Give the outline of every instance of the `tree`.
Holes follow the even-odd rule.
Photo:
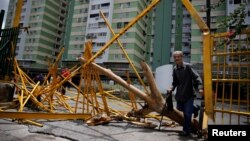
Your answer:
[[[137,96],[144,100],[146,104],[147,105],[140,109],[135,111],[131,111],[128,115],[138,116],[138,117],[147,115],[148,114],[152,112],[156,112],[163,115],[164,116],[166,116],[180,124],[183,125],[184,121],[183,113],[179,111],[174,108],[171,110],[167,109],[169,105],[165,106],[165,101],[163,97],[157,87],[154,78],[153,74],[149,66],[144,62],[141,63],[142,68],[144,74],[147,79],[148,84],[150,88],[151,93],[147,94],[141,90],[134,86],[128,83],[119,76],[114,73],[109,69],[104,68],[92,62],[93,63],[90,63],[91,66],[102,74],[108,77],[116,82],[133,93]],[[193,120],[192,127],[193,132],[197,132],[198,130],[198,126],[197,121]],[[88,61],[83,58],[79,58],[79,62],[80,61],[84,63]]]

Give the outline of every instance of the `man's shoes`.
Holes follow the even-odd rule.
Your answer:
[[[190,134],[184,131],[183,131],[179,133],[179,136],[184,136],[182,137],[186,136],[190,136]]]
[[[195,106],[194,107],[194,118],[197,118],[199,113],[200,108],[201,107],[197,105]]]

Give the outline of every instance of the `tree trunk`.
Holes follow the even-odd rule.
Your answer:
[[[140,116],[146,115],[152,112],[156,112],[164,116],[166,116],[176,122],[182,125],[183,125],[184,118],[182,112],[181,112],[174,108],[171,110],[166,110],[168,109],[168,105],[167,104],[165,108],[165,101],[162,95],[156,85],[154,77],[151,70],[148,65],[144,62],[141,63],[144,75],[147,79],[150,89],[150,94],[147,94],[136,87],[128,83],[120,77],[112,72],[111,70],[104,68],[92,62],[92,63],[88,64],[90,65],[100,72],[100,74],[102,74],[108,77],[124,87],[142,99],[147,103],[147,105],[141,109],[130,114],[137,115],[142,115]],[[198,125],[196,120],[192,124],[192,129],[195,133],[198,129]],[[81,62],[85,63],[86,59],[82,58],[78,58]]]

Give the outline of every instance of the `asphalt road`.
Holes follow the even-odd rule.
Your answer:
[[[197,137],[198,136],[188,137],[182,137],[178,135],[182,128],[181,126],[171,127],[162,126],[160,131],[159,128],[150,129],[131,124],[123,121],[121,122],[115,121],[109,122],[111,123],[105,125],[91,126],[86,125],[83,121],[79,120],[55,121],[40,121],[43,125],[43,127],[40,127],[33,125],[17,124],[19,123],[6,119],[0,119],[0,141],[42,141],[46,140],[47,141],[177,141],[186,140],[184,141],[191,140],[204,140]]]
[[[160,131],[158,127],[151,129],[132,124],[125,121],[112,121],[108,124],[104,125],[93,126],[89,126],[84,122],[80,120],[39,120],[35,122],[41,123],[44,127],[39,127],[34,125],[21,123],[20,125],[17,121],[13,121],[10,119],[0,119],[0,141],[57,141],[183,141],[191,141],[195,140],[200,141],[205,139],[201,138],[198,138],[196,134],[191,137],[182,137],[177,134],[182,130],[182,126],[178,125],[174,127],[164,126],[161,127]],[[240,117],[240,121],[238,116],[234,115],[234,116],[226,114],[219,114],[217,113],[215,118],[217,122],[209,121],[209,124],[231,123],[232,124],[241,124],[249,124],[249,117]],[[201,101],[199,100],[195,100],[195,103],[200,105]],[[235,106],[234,109],[239,107]],[[176,105],[174,101],[174,106]],[[242,107],[243,109],[246,107]]]

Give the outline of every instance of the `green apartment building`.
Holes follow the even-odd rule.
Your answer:
[[[17,44],[16,51],[16,57],[19,62],[20,66],[29,70],[43,70],[47,69],[49,61],[53,61],[56,57],[59,52],[60,48],[64,46],[65,30],[67,18],[67,11],[70,3],[66,0],[23,0],[23,4],[20,22],[20,27],[29,27],[28,32],[23,30],[20,33]],[[6,28],[11,27],[13,19],[15,15],[15,11],[16,5],[17,0],[10,0],[7,16],[6,24]]]
[[[24,0],[21,17],[20,25],[24,27],[30,26],[29,33],[23,31],[19,36],[16,53],[20,66],[27,69],[47,70],[48,66],[48,61],[53,61],[56,57],[63,46],[64,48],[64,53],[59,67],[70,67],[80,63],[75,59],[84,53],[84,45],[88,40],[92,40],[93,54],[100,50],[113,36],[99,13],[101,11],[102,11],[115,33],[117,33],[149,5],[151,1],[145,0],[63,0]],[[129,57],[139,72],[140,70],[140,62],[145,61],[150,62],[152,55],[152,43],[153,37],[148,35],[152,35],[152,28],[153,18],[149,15],[153,15],[153,11],[142,18],[119,38],[127,52]],[[104,53],[96,58],[95,62],[118,71],[130,70],[129,64],[124,54],[116,42],[113,43]],[[6,23],[6,28],[11,27],[13,19],[15,15],[15,8],[17,0],[10,0]]]
[[[65,50],[59,67],[71,67],[79,63],[76,58],[81,56],[84,51],[84,43],[91,39],[93,46],[93,54],[100,50],[113,36],[99,13],[101,10],[116,34],[149,5],[151,1],[147,0],[55,0],[24,0],[20,24],[21,26],[26,27],[30,26],[29,33],[25,32],[20,33],[17,46],[16,55],[20,65],[25,68],[39,69],[43,69],[47,70],[48,61],[53,61],[56,57],[63,46]],[[119,38],[129,57],[139,72],[140,70],[140,62],[145,61],[151,66],[153,70],[159,66],[172,63],[172,52],[175,50],[182,50],[184,53],[184,58],[186,62],[190,62],[194,64],[199,64],[203,62],[202,53],[202,38],[200,30],[196,24],[191,18],[189,14],[186,10],[181,1],[177,0],[169,1],[162,0],[155,8],[141,19]],[[96,58],[95,62],[117,71],[131,70],[126,57],[115,41],[104,53]],[[225,4],[216,8],[211,11],[211,32],[216,31],[216,23],[218,18],[225,15],[226,8]],[[11,27],[14,16],[15,6],[17,0],[10,0],[9,8],[7,13],[6,28]],[[195,8],[201,13],[199,13],[205,20],[206,13],[202,11],[206,3],[201,0],[193,0],[192,2]],[[212,0],[211,4],[218,2]]]
[[[146,55],[150,54],[150,44],[151,44],[150,40],[147,40],[148,38],[147,34],[149,33],[148,29],[152,29],[152,23],[150,18],[149,17],[150,13],[142,18],[133,26],[121,36],[120,40],[122,43],[127,52],[129,57],[139,72],[140,70],[140,62],[143,61],[148,61],[150,60],[145,60],[146,56]],[[150,2],[146,0],[121,0],[114,0],[114,6],[112,22],[112,27],[117,34],[122,28],[123,28],[133,19],[141,12],[145,9]],[[107,62],[112,66],[114,67],[111,68],[117,68],[123,70],[127,68],[126,66],[128,62],[125,56],[116,41],[110,48],[109,52],[109,56]],[[117,67],[114,66],[117,65]]]
[[[178,50],[182,50],[184,54],[184,61],[189,62],[190,62],[191,46],[191,33],[190,35],[191,29],[191,19],[189,14],[182,4],[183,3],[179,0],[173,0],[169,1],[161,1],[159,5],[156,7],[155,20],[155,36],[153,50],[153,55],[154,53],[152,66],[153,70],[160,66],[173,63],[172,54],[173,51]]]
[[[153,59],[152,68],[154,69],[160,66],[173,63],[171,56],[173,51],[178,50],[182,50],[184,54],[184,61],[192,63],[198,69],[202,72],[203,54],[202,46],[203,47],[202,37],[202,33],[201,31],[184,6],[180,0],[173,0],[171,1],[163,1],[158,5],[156,9],[155,28],[155,37],[153,49],[154,55]],[[226,12],[227,10],[226,5],[226,1],[218,6],[211,10],[210,29],[212,33],[225,30],[226,29],[218,29],[217,24],[220,18],[226,16]],[[206,0],[192,0],[191,2],[198,12],[199,15],[206,21]],[[211,6],[218,4],[218,0],[210,0]]]

